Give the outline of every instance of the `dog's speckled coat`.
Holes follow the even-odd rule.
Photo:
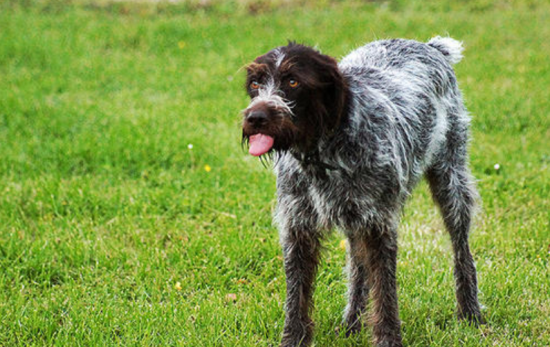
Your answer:
[[[276,123],[281,129],[270,133],[276,140],[288,136],[273,152],[277,182],[278,201],[275,219],[279,227],[287,280],[286,318],[282,346],[306,346],[311,343],[313,327],[310,315],[313,286],[322,235],[336,226],[348,237],[349,300],[344,316],[349,332],[359,332],[369,293],[373,300],[371,319],[376,346],[402,346],[396,289],[397,228],[403,206],[413,188],[423,176],[427,178],[435,201],[439,206],[454,246],[456,288],[459,316],[474,321],[481,321],[477,292],[476,270],[468,243],[468,235],[477,194],[468,167],[467,149],[469,117],[464,105],[451,64],[461,60],[462,45],[451,38],[437,37],[426,43],[399,39],[372,42],[354,51],[334,67],[329,58],[307,47],[293,44],[275,49],[256,59],[255,67],[249,69],[249,81],[256,78],[262,86],[258,92],[250,91],[252,102],[245,112],[245,138],[255,133],[262,133],[266,125],[253,124],[247,119],[260,105],[276,112],[267,117],[267,122]],[[278,72],[285,64],[292,76],[315,75],[319,83],[304,83],[304,90],[290,91],[283,88],[287,71]],[[314,98],[332,81],[339,86],[329,97]],[[301,55],[326,60],[328,65],[301,63]],[[327,77],[310,69],[337,69],[335,77]],[[330,105],[343,98],[332,98],[340,92],[346,103],[334,111]],[[319,129],[310,129],[312,125],[304,119],[315,117]],[[306,145],[297,140],[313,131]]]

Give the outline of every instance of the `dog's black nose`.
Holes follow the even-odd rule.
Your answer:
[[[257,128],[262,126],[266,123],[268,118],[266,113],[263,111],[259,110],[255,110],[248,114],[248,115],[246,119],[251,125]]]

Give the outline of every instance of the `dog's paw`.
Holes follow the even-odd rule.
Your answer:
[[[362,326],[360,325],[352,326],[348,326],[344,324],[344,325],[336,327],[334,331],[336,336],[340,337],[342,336],[349,337],[358,334],[362,330]]]
[[[311,322],[308,324],[297,324],[293,326],[287,326],[284,331],[283,336],[280,347],[306,347],[310,346],[312,341],[313,335],[313,323]]]
[[[460,320],[468,322],[471,325],[476,326],[483,325],[487,324],[486,320],[482,317],[481,313],[477,312],[473,312],[475,313],[459,313],[458,317]]]
[[[375,346],[378,347],[403,347],[403,345],[400,339],[386,339],[375,343]]]
[[[281,342],[280,347],[309,347],[311,344],[311,338],[307,338],[306,336],[301,336],[303,337],[285,337]]]
[[[345,336],[348,337],[355,335],[361,332],[363,325],[361,321],[360,320],[356,320],[356,321],[350,324],[346,324],[344,327],[342,332],[345,333]]]

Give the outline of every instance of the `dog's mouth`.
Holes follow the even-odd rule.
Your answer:
[[[274,138],[268,135],[258,133],[249,137],[249,153],[254,156],[260,156],[270,151],[274,144]]]

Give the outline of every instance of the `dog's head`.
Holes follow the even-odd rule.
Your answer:
[[[248,142],[250,146],[249,153],[258,156],[273,151],[285,151],[291,149],[301,152],[307,152],[324,136],[332,133],[339,125],[343,116],[346,100],[346,83],[339,71],[336,60],[309,47],[291,42],[286,46],[278,47],[259,57],[247,67],[246,89],[251,99],[249,106],[244,110],[243,131],[243,141]]]

